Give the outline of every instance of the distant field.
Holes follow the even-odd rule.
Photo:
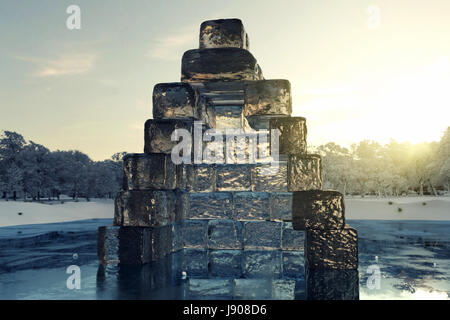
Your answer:
[[[95,199],[87,203],[84,199],[79,202],[67,202],[63,204],[56,202],[52,204],[46,204],[16,201],[0,201],[0,226],[6,226],[30,224],[35,224],[61,222],[75,221],[96,218],[112,218],[114,214],[113,200]]]
[[[370,219],[393,220],[450,220],[450,197],[407,197],[403,198],[345,198],[346,212],[346,218],[351,219]]]

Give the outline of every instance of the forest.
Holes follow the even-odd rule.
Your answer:
[[[365,140],[358,143],[352,144],[350,148],[345,148],[333,143],[328,143],[315,148],[315,152],[322,155],[324,188],[338,190],[347,195],[350,194],[354,195],[397,196],[414,194],[419,195],[437,195],[448,194],[450,190],[450,127],[448,127],[439,142],[412,144],[407,142],[401,143],[391,140],[388,144],[382,145],[374,141]]]
[[[324,188],[338,190],[346,195],[357,195],[363,197],[369,195],[380,197],[414,195],[441,195],[450,193],[450,126],[438,142],[414,144],[392,140],[384,145],[374,141],[365,140],[352,144],[349,149],[332,142],[314,147],[309,147],[309,151],[322,155]],[[0,137],[0,198],[31,200],[59,199],[62,194],[77,200],[81,197],[87,200],[91,198],[113,198],[122,187],[122,159],[126,152],[115,153],[111,158],[103,161],[92,161],[87,154],[75,150],[65,151],[51,151],[44,146],[31,141],[26,141],[21,134],[5,130]]]
[[[0,198],[19,199],[17,198],[36,200],[50,199],[54,198],[59,199],[61,195],[71,196],[75,200],[83,196],[87,200],[93,197],[104,198],[112,198],[120,190],[122,183],[122,158],[125,153],[116,153],[109,160],[99,161],[93,161],[85,154],[79,151],[51,151],[44,146],[31,141],[26,141],[22,135],[11,131],[4,131],[0,138]]]

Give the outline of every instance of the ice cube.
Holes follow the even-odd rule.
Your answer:
[[[314,269],[306,268],[306,298],[309,300],[359,300],[359,276],[357,270],[336,270]]]
[[[210,220],[208,224],[208,248],[213,249],[242,249],[243,247],[242,222],[230,220],[222,220]]]
[[[282,250],[299,250],[304,251],[305,232],[300,230],[294,230],[291,222],[284,222],[282,226]]]
[[[118,194],[115,200],[115,208],[114,221],[115,225],[126,226],[131,226],[150,227],[167,225],[173,223],[175,220],[175,211],[176,197],[174,191],[131,190],[133,191],[123,191]]]
[[[188,279],[188,299],[232,299],[233,293],[233,284],[232,280],[222,279]]]
[[[188,202],[189,208],[188,212],[191,219],[232,219],[233,209],[232,198],[232,194],[229,192],[212,192],[210,193],[190,193]]]
[[[311,191],[304,191],[294,192],[293,195],[292,218],[294,229],[298,230],[315,229],[339,229],[344,227],[345,223],[345,209],[343,195],[336,191],[327,191],[313,190]]]
[[[215,165],[207,164],[182,164],[177,166],[177,178],[178,188],[186,190],[190,192],[214,192],[216,184],[216,170]]]
[[[184,248],[205,248],[206,250],[207,244],[207,236],[208,220],[186,220],[181,223],[182,229],[182,234],[183,244]]]
[[[295,287],[296,283],[294,280],[278,279],[272,281],[272,299],[281,300],[293,300],[295,297]]]
[[[270,208],[269,193],[265,192],[235,192],[233,198],[235,213],[235,219],[240,220],[270,220]]]
[[[184,249],[183,251],[182,270],[186,272],[188,278],[193,276],[196,277],[202,277],[200,276],[207,277],[207,261],[208,263],[207,254],[207,250],[197,249]]]
[[[248,36],[240,19],[220,19],[216,20],[210,20],[202,22],[200,29],[200,48],[215,48],[232,47],[245,49],[249,50],[249,41]]]
[[[210,276],[215,277],[225,277],[240,278],[242,274],[242,258],[243,250],[211,250],[209,253],[209,259],[208,268]]]
[[[222,164],[216,166],[217,172],[217,191],[251,191],[251,165],[241,164]]]
[[[119,264],[119,231],[120,227],[116,226],[103,226],[98,228],[97,241],[97,250],[99,262],[102,264]]]
[[[161,154],[128,154],[123,159],[123,175],[124,173],[123,186],[123,190],[134,190],[157,189],[176,189],[176,183],[175,167],[169,155]]]
[[[271,299],[272,284],[270,279],[234,279],[234,299],[242,299],[246,300],[251,299]]]
[[[270,120],[270,129],[279,129],[279,154],[306,154],[306,140],[307,134],[306,119],[302,117],[278,117]]]
[[[270,194],[270,209],[271,215],[270,219],[274,221],[292,221],[292,193],[288,192],[274,192]]]
[[[280,278],[282,270],[281,250],[252,251],[244,250],[243,257],[243,267],[244,265],[243,273],[244,278],[257,278],[261,277],[274,278]]]
[[[309,268],[334,269],[358,269],[358,237],[356,229],[346,225],[344,229],[322,230],[316,229],[307,231],[306,236],[305,249],[306,263]]]
[[[167,119],[190,120],[195,120],[200,119],[200,113],[198,109],[197,102],[198,96],[196,92],[189,84],[176,82],[172,83],[159,83],[154,86],[153,93],[153,119]]]
[[[206,49],[195,49],[186,51],[183,55],[182,60],[182,74],[181,81],[186,82],[194,82],[215,81],[219,80],[228,81],[251,80],[258,80],[262,79],[262,74],[256,60],[250,52],[244,49],[236,48],[210,48]]]
[[[298,279],[296,278],[304,278],[305,274],[304,272],[305,264],[304,251],[282,251],[283,267],[283,277]]]
[[[267,221],[248,221],[244,223],[244,249],[277,249],[281,248],[281,224],[283,224],[279,222]]]
[[[184,139],[182,135],[180,135],[180,141],[171,141],[172,134],[177,129],[183,129],[188,131],[191,141],[189,151],[190,151],[189,155],[184,155],[191,157],[192,153],[192,145],[193,123],[192,121],[176,120],[160,120],[148,119],[145,124],[145,142],[144,153],[156,153],[171,154],[173,148]]]
[[[310,155],[292,155],[289,157],[287,173],[288,181],[288,191],[322,190],[322,168],[321,159],[320,155],[308,154]]]
[[[260,192],[287,192],[287,161],[281,161],[274,163],[262,164],[258,164],[252,168],[252,190]]]
[[[119,259],[121,265],[139,265],[147,263],[154,260],[153,234],[153,228],[145,227],[120,227],[119,232]]]
[[[260,80],[258,81],[247,81],[244,86],[245,106],[245,116],[268,115],[283,115],[290,116],[292,112],[291,86],[289,80]]]

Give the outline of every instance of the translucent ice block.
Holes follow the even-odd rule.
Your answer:
[[[235,213],[235,219],[240,220],[270,220],[270,208],[269,193],[263,192],[235,192],[233,198]]]
[[[242,222],[230,220],[222,220],[210,220],[208,224],[208,248],[213,249],[242,249],[243,247]]]
[[[281,276],[282,270],[281,251],[277,250],[259,251],[250,251],[244,250],[243,257],[243,267],[244,265],[243,276],[246,278],[256,278],[263,277],[274,278],[278,278]]]
[[[244,249],[281,249],[281,227],[282,223],[278,222],[268,221],[248,221],[244,223]]]
[[[247,191],[251,190],[251,165],[241,164],[221,164],[216,166],[217,170],[217,191]]]
[[[271,220],[276,221],[292,221],[292,193],[288,192],[274,192],[270,194],[270,202]]]
[[[208,270],[211,277],[225,277],[240,278],[242,274],[242,262],[243,250],[210,250],[209,255]]]
[[[233,211],[232,198],[232,194],[228,192],[214,192],[212,193],[193,193],[189,194],[189,199],[188,203],[189,207],[188,214],[191,219],[231,219]]]

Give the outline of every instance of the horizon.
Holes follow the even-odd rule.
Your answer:
[[[293,99],[293,115],[306,117],[308,125],[308,146],[319,146],[331,141],[345,147],[366,140],[386,144],[391,139],[412,144],[439,141],[449,125],[450,87],[450,44],[448,37],[450,29],[444,12],[450,12],[450,2],[434,0],[432,5],[418,1],[351,1],[339,3],[285,1],[275,4],[269,1],[229,2],[226,8],[220,2],[188,3],[181,1],[158,3],[139,1],[124,4],[118,1],[61,1],[57,3],[50,1],[19,3],[10,0],[0,3],[0,29],[10,31],[1,34],[0,65],[3,71],[0,77],[0,130],[14,131],[52,150],[80,150],[95,161],[107,159],[117,152],[143,153],[144,122],[152,116],[152,90],[155,83],[180,81],[181,57],[184,51],[198,47],[198,34],[201,23],[206,20],[235,17],[242,20],[250,39],[250,51],[260,64],[266,79],[287,79],[291,82]],[[81,10],[81,30],[69,30],[66,26],[67,6],[78,4]]]

